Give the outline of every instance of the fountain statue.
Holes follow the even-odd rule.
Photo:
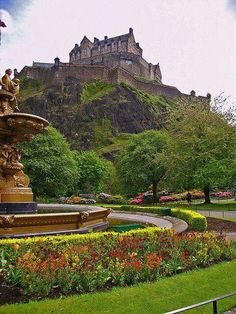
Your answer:
[[[1,87],[0,92],[0,237],[12,235],[23,234],[46,232],[53,233],[62,233],[76,231],[86,232],[86,230],[104,230],[107,226],[107,216],[109,213],[108,209],[96,208],[92,210],[86,209],[78,210],[74,213],[42,214],[36,214],[37,210],[37,203],[33,201],[33,195],[32,190],[29,186],[29,178],[23,171],[24,167],[20,161],[21,157],[21,152],[17,145],[19,142],[32,140],[34,135],[47,131],[49,122],[41,117],[20,112],[17,102],[17,98],[20,88],[20,80],[16,78],[12,79],[10,77],[12,73],[12,69],[7,69],[0,82]]]
[[[29,188],[29,177],[24,172],[22,162],[20,164],[21,152],[17,145],[20,141],[28,141],[32,139],[35,134],[41,133],[46,131],[49,124],[45,119],[37,116],[23,113],[20,113],[17,103],[17,96],[19,93],[20,83],[19,79],[15,78],[12,81],[10,77],[12,71],[8,68],[1,80],[0,101],[0,203],[0,213],[10,214],[11,213],[35,213],[38,205],[33,200],[33,194],[31,188]]]

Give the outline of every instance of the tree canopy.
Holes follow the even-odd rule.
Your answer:
[[[155,203],[157,200],[157,194],[158,184],[164,176],[165,170],[163,163],[159,158],[159,156],[166,147],[168,136],[165,132],[150,130],[133,136],[118,157],[117,162],[118,172],[126,192],[133,194],[148,189],[152,185],[154,201]]]
[[[109,167],[108,162],[104,159],[98,156],[95,152],[91,151],[86,151],[88,152],[83,152],[77,155],[77,163],[78,171],[80,174],[80,178],[78,188],[81,193],[96,193],[101,192],[104,184],[108,176],[108,171]]]
[[[36,196],[41,195],[39,196],[46,195],[52,197],[56,197],[60,195],[64,195],[72,192],[79,179],[79,176],[74,153],[70,148],[66,140],[56,129],[50,127],[47,133],[38,135],[30,142],[25,142],[21,144],[22,153],[22,162],[25,168],[25,172],[30,178],[33,191]]]
[[[176,110],[172,115],[169,127],[170,139],[168,143],[168,148],[165,153],[165,160],[167,172],[166,175],[166,181],[171,188],[176,190],[198,188],[202,189],[205,194],[205,203],[210,202],[209,193],[211,189],[228,187],[234,162],[236,155],[236,134],[235,129],[223,114],[213,110],[202,102],[198,103],[180,104]]]

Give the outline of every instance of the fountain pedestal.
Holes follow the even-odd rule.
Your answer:
[[[31,214],[37,212],[37,205],[33,200],[33,194],[31,189],[29,186],[29,178],[23,171],[24,166],[20,163],[21,153],[17,145],[20,141],[28,141],[32,139],[35,134],[41,133],[46,131],[49,124],[45,119],[37,116],[23,113],[15,112],[15,95],[12,93],[3,89],[0,92],[0,214]]]

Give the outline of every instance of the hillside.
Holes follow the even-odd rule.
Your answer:
[[[153,96],[149,95],[123,83],[114,85],[99,81],[81,86],[77,80],[72,78],[60,87],[56,86],[45,86],[35,80],[22,78],[21,81],[21,97],[19,100],[19,104],[21,111],[42,116],[46,119],[68,139],[74,149],[81,150],[93,149],[105,157],[110,158],[122,147],[132,134],[139,133],[145,130],[152,129],[161,129],[165,124],[166,116],[170,107],[174,105],[173,100],[167,100],[163,97]]]

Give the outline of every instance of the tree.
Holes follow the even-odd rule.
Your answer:
[[[80,177],[78,187],[80,192],[85,193],[97,193],[102,191],[103,185],[108,175],[108,162],[104,159],[98,156],[95,152],[91,151],[87,152],[83,152],[79,154],[77,154],[77,162],[78,172],[80,173]]]
[[[30,178],[32,187],[35,195],[39,196],[45,195],[51,197],[56,197],[60,195],[64,195],[69,192],[73,191],[76,183],[78,182],[79,176],[76,164],[75,155],[70,149],[69,145],[66,140],[56,129],[50,127],[47,133],[38,135],[30,142],[25,142],[20,145],[23,153],[22,163],[25,165],[25,172]]]
[[[171,188],[179,190],[184,189],[200,188],[204,191],[205,197],[205,203],[210,203],[210,190],[217,188],[223,188],[228,187],[230,178],[230,173],[233,169],[232,166],[236,156],[236,134],[234,126],[232,126],[224,113],[219,112],[202,102],[191,103],[180,104],[178,108],[171,114],[169,127],[170,139],[168,144],[168,148],[163,159],[165,160],[167,170],[166,177],[166,181]]]
[[[159,131],[150,130],[133,136],[129,141],[127,145],[118,157],[117,164],[119,174],[127,193],[136,193],[149,188],[152,184],[153,196],[153,201],[157,203],[158,199],[157,189],[158,191],[158,185],[164,176],[165,170],[163,163],[159,158],[159,156],[166,147],[167,139],[168,137],[166,133]]]

